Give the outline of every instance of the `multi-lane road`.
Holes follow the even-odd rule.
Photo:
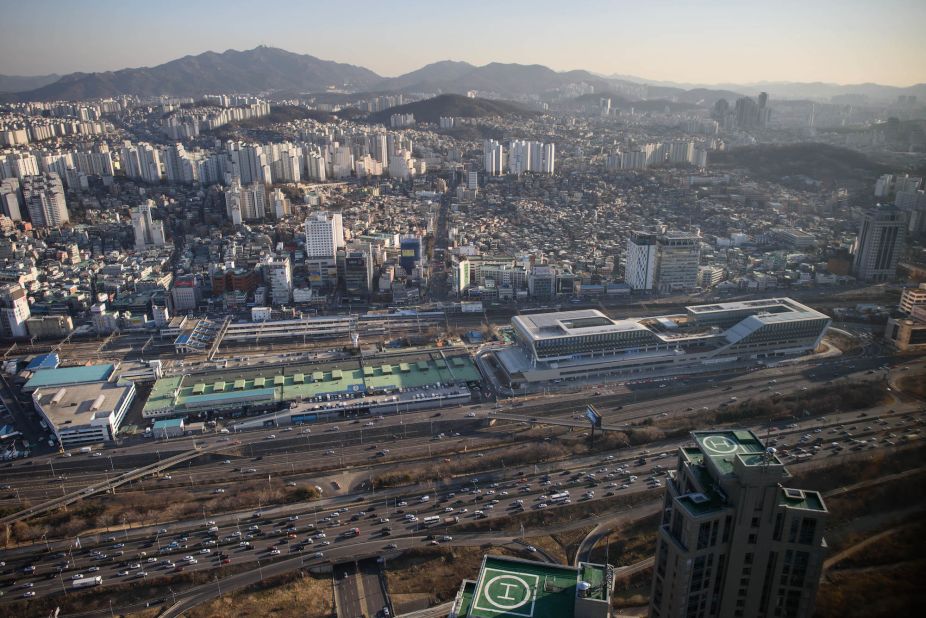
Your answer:
[[[822,384],[866,380],[878,385],[889,372],[894,378],[924,369],[921,360],[883,370],[890,357],[878,355],[821,359],[809,364],[788,365],[729,377],[712,376],[617,386],[591,386],[579,393],[562,393],[497,404],[478,404],[376,418],[364,417],[303,427],[266,429],[234,435],[214,434],[167,441],[124,444],[101,455],[45,456],[11,464],[4,472],[7,506],[23,499],[36,500],[51,488],[82,499],[107,500],[99,494],[120,478],[175,455],[183,455],[188,465],[182,470],[153,471],[119,491],[142,491],[167,496],[180,485],[199,495],[232,490],[244,478],[271,478],[278,483],[325,483],[325,498],[315,502],[223,513],[203,510],[203,518],[132,527],[115,533],[81,535],[81,547],[74,547],[74,539],[48,539],[33,546],[5,549],[2,581],[6,601],[30,593],[40,596],[59,593],[73,585],[72,576],[103,577],[103,589],[120,583],[165,577],[178,571],[214,571],[220,582],[245,584],[247,579],[221,570],[244,563],[277,572],[366,556],[375,556],[428,542],[470,544],[475,536],[456,532],[460,524],[443,524],[444,517],[457,517],[462,524],[483,519],[487,530],[495,518],[527,510],[558,509],[550,495],[568,491],[570,503],[589,502],[637,492],[660,492],[656,483],[644,484],[655,463],[669,469],[680,441],[661,444],[645,465],[637,465],[643,447],[523,466],[514,465],[521,442],[555,439],[570,428],[550,426],[553,421],[582,426],[581,413],[586,402],[594,403],[608,425],[618,428],[647,418],[694,415],[732,401],[795,392]],[[800,419],[798,427],[778,427],[772,434],[781,449],[808,461],[801,466],[834,460],[840,451],[830,446],[813,450],[804,435],[858,451],[898,448],[919,430],[918,402],[898,400],[876,411],[885,425],[851,414],[827,415],[827,420]],[[503,469],[379,491],[357,491],[359,480],[408,465],[409,461],[454,457],[456,461],[474,459],[497,450],[512,454],[511,463]],[[215,594],[205,589],[181,594],[183,604]],[[436,517],[441,521],[436,528],[423,520]],[[490,540],[511,540],[496,533]]]

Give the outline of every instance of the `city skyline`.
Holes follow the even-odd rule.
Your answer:
[[[534,3],[529,13],[516,5],[495,6],[484,2],[472,3],[463,15],[455,5],[430,4],[427,13],[408,8],[369,5],[348,15],[328,5],[294,3],[282,0],[268,4],[256,29],[250,6],[239,2],[201,2],[189,7],[170,0],[155,7],[137,3],[98,2],[91,7],[44,1],[20,5],[6,2],[2,10],[9,29],[0,46],[0,74],[17,75],[107,71],[157,65],[187,55],[230,49],[248,49],[262,44],[368,68],[385,77],[399,75],[436,61],[451,59],[482,65],[492,62],[545,65],[558,71],[584,69],[607,76],[621,75],[686,84],[750,84],[770,82],[876,83],[901,87],[926,82],[926,64],[912,59],[926,57],[926,42],[916,31],[926,14],[926,5],[908,0],[893,0],[877,4],[823,0],[809,6],[795,2],[749,6],[722,0],[707,7],[691,2],[674,2],[648,6],[593,1],[580,11],[546,2]],[[872,29],[871,24],[892,13],[905,15],[890,31]],[[157,27],[140,32],[136,24],[158,24],[174,12],[185,19],[172,21],[169,34]],[[34,37],[35,24],[44,24],[57,35],[53,38]],[[138,36],[150,33],[152,44],[138,45]],[[408,38],[409,45],[390,45],[395,38]]]

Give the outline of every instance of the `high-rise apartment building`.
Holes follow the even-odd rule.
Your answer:
[[[166,244],[165,236],[162,221],[155,221],[152,217],[151,210],[154,205],[153,200],[149,200],[144,204],[140,205],[131,209],[131,219],[135,237],[135,245],[136,251],[144,251],[149,248],[162,246]]]
[[[291,203],[280,188],[276,188],[271,192],[270,199],[271,208],[274,218],[278,220],[290,215],[291,209]]]
[[[658,534],[650,606],[651,618],[683,617],[688,618],[809,618],[812,614],[825,548],[823,529],[828,512],[819,492],[783,487],[791,476],[772,448],[767,449],[750,430],[716,430],[691,433],[695,446],[679,448],[677,469],[668,474],[664,506]]]
[[[503,174],[506,164],[505,151],[503,145],[495,140],[485,140],[483,151],[485,173],[490,176],[497,176]]]
[[[895,277],[897,264],[904,247],[905,234],[907,226],[906,213],[894,207],[880,207],[868,211],[863,218],[853,251],[854,255],[853,272],[858,279],[866,281],[888,281]]]
[[[655,286],[661,293],[688,290],[697,287],[700,261],[700,237],[686,232],[669,231],[656,236]]]
[[[231,186],[224,192],[226,204],[227,213],[233,224],[238,225],[245,221],[261,220],[266,216],[267,204],[267,196],[265,188],[262,184],[256,182],[244,186],[237,178],[232,181]]]
[[[58,227],[69,221],[69,216],[66,204],[63,186],[59,176],[53,172],[44,174],[24,177],[22,190],[24,201],[33,225],[37,227]]]
[[[22,221],[25,209],[25,205],[19,180],[14,177],[9,178],[4,178],[0,183],[0,209],[2,209],[2,214],[14,221]]]
[[[645,291],[653,289],[655,280],[656,264],[656,234],[641,232],[632,232],[627,242],[627,249],[624,280],[632,289]]]

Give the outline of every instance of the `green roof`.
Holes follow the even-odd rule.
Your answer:
[[[312,373],[312,377],[313,381],[318,382],[324,380],[324,372],[319,371],[315,371]]]
[[[266,378],[264,377],[258,377],[254,379],[254,386],[260,388],[264,387],[266,383]]]
[[[513,559],[486,555],[476,585],[471,607],[467,616],[473,618],[521,617],[526,618],[568,618],[573,616],[578,578],[578,572],[576,568],[553,564]]]
[[[417,364],[418,369],[422,371],[426,371],[430,368],[429,367],[428,363],[425,361],[419,361]]]
[[[393,370],[392,366],[388,364],[385,364],[381,366],[381,370],[383,374],[391,374]]]
[[[331,371],[331,378],[335,380],[339,380],[343,378],[343,374],[342,370],[339,369],[335,369]]]
[[[409,371],[410,367],[408,363],[399,363],[399,370],[404,373]]]
[[[23,387],[24,391],[32,391],[41,388],[48,388],[73,384],[80,384],[94,382],[105,381],[109,379],[115,369],[114,364],[101,364],[84,366],[47,369],[35,372]]]
[[[219,392],[224,391],[225,387],[225,381],[219,380],[220,381],[216,381],[213,385],[213,392]]]
[[[733,462],[736,456],[740,455],[745,456],[764,453],[765,449],[762,443],[751,431],[743,430],[723,430],[721,431],[706,431],[692,432],[693,437],[704,455],[714,466],[721,475],[731,474],[733,470]]]
[[[303,373],[297,373],[293,375],[293,381],[296,383],[304,383],[305,381],[305,374]]]
[[[274,377],[273,384],[276,386],[282,386],[285,382],[285,377],[281,375],[275,375]]]
[[[364,366],[363,371],[364,376],[370,376],[374,375],[374,368],[370,366]]]
[[[779,499],[778,504],[790,508],[795,508],[825,512],[827,510],[823,502],[822,497],[818,492],[809,490],[803,490],[787,488],[780,488]]]
[[[203,383],[196,383],[192,388],[192,392],[195,394],[200,394],[204,392],[205,388],[205,384]]]
[[[243,379],[238,379],[234,381],[234,389],[239,390],[243,389],[245,386],[245,380]]]

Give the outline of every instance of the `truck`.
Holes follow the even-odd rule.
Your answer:
[[[100,576],[93,577],[88,577],[72,581],[72,588],[76,589],[92,587],[97,586],[102,584],[103,578]]]
[[[446,525],[452,525],[458,523],[459,519],[459,517],[454,515],[454,516],[443,517],[443,524]]]
[[[344,538],[351,538],[356,537],[360,535],[360,529],[355,527],[348,530],[343,533]]]
[[[422,523],[426,526],[436,525],[440,523],[441,519],[440,516],[434,515],[436,516],[428,516],[423,518]]]
[[[426,495],[424,495],[419,498],[419,502],[422,503],[428,502],[430,500],[430,496]]]

